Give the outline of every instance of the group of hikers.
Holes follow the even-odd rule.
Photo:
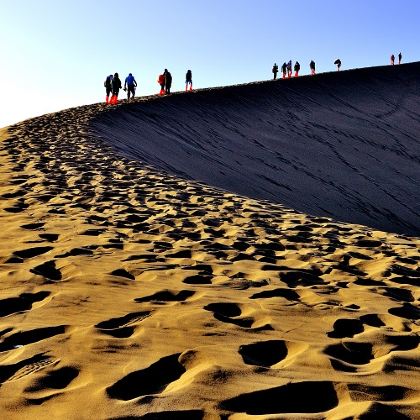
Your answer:
[[[401,64],[402,60],[402,55],[401,51],[398,55],[398,64]],[[391,65],[394,65],[395,63],[395,57],[393,53],[390,58],[391,60]]]
[[[120,79],[118,73],[113,74],[115,75],[110,75],[106,77],[104,84],[106,91],[106,103],[112,104],[116,104],[118,100],[119,90],[123,87]],[[134,98],[135,94],[135,90],[137,86],[137,82],[131,72],[125,79],[123,91],[127,91],[127,99],[130,100],[130,97]],[[111,98],[109,98],[111,93],[112,93]]]
[[[287,64],[285,61],[281,67],[282,75],[283,79],[292,77],[292,59]],[[301,67],[299,62],[296,61],[293,67],[295,73],[293,77],[298,77],[299,73]],[[312,75],[316,75],[316,67],[315,63],[312,59],[309,65],[311,74]],[[279,69],[277,64],[275,62],[272,69],[274,80],[276,80]],[[342,63],[339,58],[334,61],[334,63],[337,67],[337,71],[341,71],[340,70]],[[401,51],[398,55],[398,64],[401,64],[402,60],[402,55]],[[395,63],[395,57],[393,53],[391,56],[391,64],[394,65]]]
[[[165,69],[163,73],[158,77],[158,84],[160,85],[161,89],[159,94],[162,95],[171,93],[170,91],[172,83],[172,76],[170,72],[166,69]],[[185,84],[185,91],[189,91],[187,90],[193,91],[192,72],[191,70],[187,70],[187,72],[185,78],[186,79]]]
[[[116,74],[107,76],[104,85],[106,92],[106,104],[117,104],[119,92],[122,87],[122,83],[117,72]],[[157,81],[160,86],[160,95],[169,94],[171,93],[172,77],[171,73],[166,68],[163,73],[159,75]],[[125,79],[123,90],[127,92],[127,99],[134,98],[137,85],[137,83],[131,72]],[[186,74],[186,91],[193,91],[192,71],[188,70]]]
[[[106,104],[116,104],[118,101],[118,97],[122,84],[117,72],[116,74],[107,76],[104,85],[106,92]],[[157,81],[160,86],[160,95],[171,94],[172,78],[171,74],[166,68],[163,73],[159,75]],[[293,67],[291,59],[287,64],[285,61],[281,67],[282,77],[283,79],[292,77],[292,67],[294,71],[294,77],[298,77],[301,66],[297,60]],[[127,99],[134,98],[137,85],[137,83],[132,73],[130,73],[125,79],[123,90],[127,92]],[[185,90],[193,91],[192,73],[191,70],[188,70],[185,77]],[[311,75],[316,75],[316,65],[313,59],[309,64]],[[272,69],[274,80],[276,80],[279,69],[277,64],[275,62]],[[340,59],[336,59],[334,63],[337,67],[337,71],[340,71],[342,63]],[[402,60],[402,55],[401,51],[398,55],[398,64],[401,64]],[[393,53],[391,56],[391,65],[395,65],[395,57]]]
[[[285,61],[281,67],[282,74],[282,78],[285,79],[286,77],[286,73],[288,78],[292,77],[292,60],[291,60],[287,63],[287,65]],[[293,68],[295,72],[295,77],[299,77],[298,76],[300,69],[300,65],[298,61],[297,60]],[[274,80],[277,80],[278,66],[275,62],[272,69],[272,72],[274,76]]]
[[[292,77],[292,59],[287,64],[285,61],[281,67],[282,75],[283,79]],[[298,77],[301,67],[300,62],[296,61],[293,67],[294,73],[295,71],[294,77]],[[314,61],[315,60],[311,60],[309,64],[311,75],[316,75],[316,65]],[[277,75],[279,70],[278,66],[275,62],[272,69],[273,76],[275,81],[277,79]],[[338,59],[333,62],[337,66],[337,70],[340,71],[341,65],[341,61],[342,60]]]

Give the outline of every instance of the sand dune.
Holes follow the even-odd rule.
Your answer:
[[[191,179],[196,162],[199,173],[220,173],[210,151],[212,147],[228,174],[237,173],[228,189],[235,192],[247,179],[250,193],[270,184],[254,173],[267,165],[268,152],[259,163],[258,148],[254,148],[255,166],[248,164],[248,173],[228,165],[227,145],[234,130],[250,133],[247,108],[263,107],[254,119],[266,127],[269,116],[263,106],[274,107],[268,91],[277,97],[307,85],[309,97],[321,96],[328,77],[350,90],[350,80],[371,79],[371,70],[352,73],[199,92],[195,94],[143,100],[113,108],[95,105],[72,109],[22,122],[1,132],[0,151],[1,238],[0,247],[0,411],[3,418],[122,419],[271,419],[420,418],[419,353],[419,238],[378,230],[359,224],[344,223],[322,216],[305,214],[282,204],[277,189],[269,190],[277,199],[259,200],[214,187],[227,177],[214,176],[212,186],[179,177],[177,167],[195,137],[200,153],[192,151],[185,172]],[[391,226],[390,231],[417,228],[412,199],[416,180],[414,144],[412,156],[400,152],[408,147],[419,113],[413,82],[417,64],[394,69],[394,79],[407,86],[407,100],[401,91],[400,109],[389,115],[371,116],[391,110],[374,94],[366,118],[384,123],[372,134],[372,160],[380,150],[378,134],[387,124],[386,169],[372,167],[371,179],[357,197],[370,211],[357,211],[355,201],[346,201],[355,216]],[[324,110],[317,115],[322,124],[339,125],[337,115],[348,114],[350,104],[342,105],[327,92],[324,106],[334,122],[328,123]],[[337,174],[331,207],[338,212],[340,197],[351,194],[344,175]],[[306,185],[299,197],[318,213],[320,203],[310,194],[310,176],[292,185]],[[178,106],[201,116],[192,124],[173,126]],[[376,184],[386,190],[391,204],[377,201],[373,210],[368,200]],[[269,133],[262,129],[244,138],[243,154],[251,153],[250,138],[264,144]],[[301,130],[289,122],[299,113],[295,108],[283,122],[284,130]],[[297,168],[314,169],[295,148]],[[348,162],[351,154],[338,140],[333,147]],[[280,124],[286,113],[279,104],[273,124]],[[317,133],[314,109],[306,131]],[[377,209],[393,204],[392,219]],[[162,126],[161,117],[172,109],[171,123]],[[270,148],[291,157],[291,152],[273,143]],[[213,141],[202,133],[214,124]],[[391,80],[387,68],[376,80]],[[181,153],[170,162],[175,142]],[[284,174],[292,177],[291,166],[285,163]],[[159,133],[161,148],[151,148]],[[130,132],[137,133],[137,142],[129,142]],[[360,129],[356,119],[347,131]],[[201,104],[210,103],[207,118]],[[161,145],[172,140],[165,155]],[[392,172],[401,162],[409,165]],[[336,157],[337,171],[343,159]],[[177,143],[183,135],[185,147]],[[220,133],[225,123],[226,137]],[[367,158],[360,165],[371,165]],[[378,181],[386,175],[388,183]]]
[[[176,175],[202,181],[229,191],[255,198],[270,200],[313,215],[334,217],[339,220],[371,226],[379,229],[412,235],[420,235],[420,209],[418,195],[420,180],[420,145],[418,137],[420,130],[420,62],[397,67],[371,68],[318,75],[315,79],[307,77],[285,81],[276,81],[198,92],[193,95],[177,95],[162,101],[150,101],[125,108],[111,114],[101,114],[94,123],[95,131],[125,155],[145,162]]]

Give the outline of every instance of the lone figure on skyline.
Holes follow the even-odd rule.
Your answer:
[[[300,64],[297,60],[294,66],[295,76],[295,77],[299,77],[298,76],[300,69]]]
[[[401,64],[402,59],[402,55],[401,51],[398,55],[398,64]]]
[[[192,75],[192,71],[190,70],[188,70],[186,74],[186,91],[188,91],[188,85],[191,92],[193,89]]]
[[[315,63],[313,60],[311,60],[310,65],[311,75],[315,75],[316,74],[315,69],[316,68]]]
[[[391,62],[391,65],[394,65],[395,61],[395,57],[393,53],[390,58]]]
[[[272,72],[274,76],[274,80],[278,79],[277,78],[278,68],[278,66],[275,62],[272,69]]]
[[[135,94],[135,88],[137,87],[137,83],[132,73],[128,73],[130,74],[126,77],[124,85],[124,90],[126,91],[127,89],[127,99],[130,100],[130,94],[132,94],[132,98],[134,98]]]
[[[337,65],[337,71],[340,71],[341,65],[342,64],[340,59],[336,59],[334,62],[335,65]]]

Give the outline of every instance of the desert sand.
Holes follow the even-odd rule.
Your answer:
[[[25,121],[0,131],[0,162],[1,228],[0,237],[0,414],[6,419],[243,419],[269,419],[420,418],[419,294],[419,222],[418,215],[420,104],[419,63],[391,69],[370,69],[304,78],[146,98],[112,107],[99,104],[75,108]],[[375,70],[377,74],[373,96],[366,86]],[[330,176],[330,186],[311,187]],[[384,96],[391,80],[396,80],[388,97]],[[304,108],[308,102],[318,101],[322,106]],[[338,95],[341,80],[346,101]],[[309,95],[304,101],[298,93],[305,90]],[[331,151],[323,154],[312,143]],[[356,82],[367,80],[359,92]],[[295,145],[300,135],[306,143]],[[352,175],[357,186],[348,182]]]

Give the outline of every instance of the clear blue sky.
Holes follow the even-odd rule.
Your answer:
[[[184,89],[184,74],[189,67],[193,72],[194,87],[225,85],[271,78],[271,67],[275,61],[279,64],[290,59],[300,61],[304,74],[308,72],[308,63],[312,58],[316,61],[318,72],[334,70],[333,61],[339,56],[343,63],[343,69],[388,64],[390,54],[402,51],[404,62],[420,60],[420,0],[299,0],[291,1],[269,0],[136,0],[119,1],[99,0],[0,0],[0,78],[3,88],[0,103],[0,127],[33,116],[73,106],[103,101],[104,97],[103,81],[107,75],[118,71],[123,78],[131,71],[139,83],[138,94],[144,95],[158,92],[157,77],[166,66],[174,76],[173,90]]]

